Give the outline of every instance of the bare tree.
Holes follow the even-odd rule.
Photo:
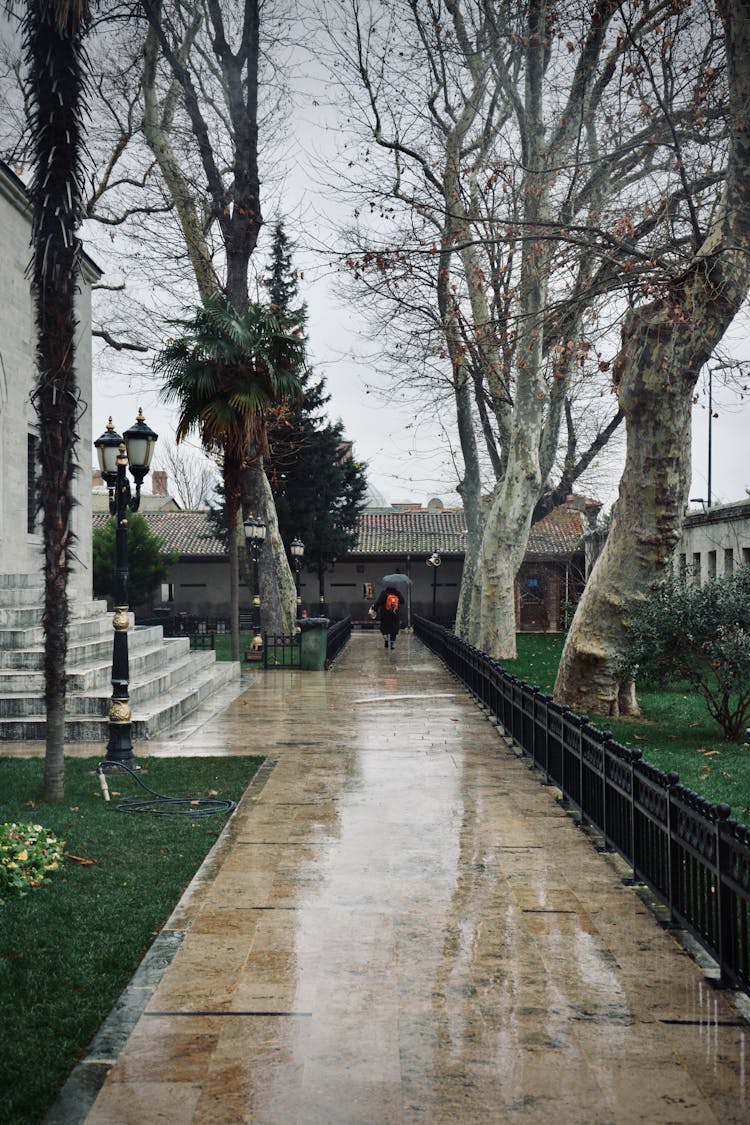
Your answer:
[[[214,463],[201,451],[192,449],[186,442],[180,444],[166,439],[159,442],[155,459],[155,468],[164,470],[182,507],[188,510],[195,510],[207,508],[210,499],[215,493],[219,478]]]
[[[132,356],[158,350],[163,323],[210,292],[221,289],[241,314],[247,309],[249,267],[263,223],[260,198],[259,137],[263,130],[264,182],[269,183],[280,139],[271,126],[286,97],[278,59],[289,14],[280,6],[264,8],[255,0],[236,5],[219,0],[145,0],[137,6],[107,6],[91,31],[92,91],[97,127],[91,132],[92,170],[84,192],[87,237],[96,256],[108,266],[108,285],[98,288],[94,334],[110,351],[112,367],[132,377]],[[269,528],[261,578],[266,623],[277,632],[293,628],[295,596],[293,579],[277,532],[273,501],[263,473],[262,458],[249,450],[245,477],[259,476],[253,487]],[[25,119],[25,106],[15,86],[15,57],[10,52],[2,85],[16,128],[2,137],[3,151],[21,163],[27,158],[27,136],[16,129]],[[238,605],[238,585],[234,579],[232,601]]]
[[[143,83],[145,137],[159,166],[170,199],[175,207],[187,254],[202,299],[221,288],[240,315],[248,309],[248,270],[262,224],[259,163],[261,36],[261,7],[258,0],[245,0],[241,7],[210,0],[204,6],[181,0],[141,0],[148,22]],[[243,515],[250,515],[250,504],[268,526],[267,546],[262,555],[261,586],[265,624],[273,632],[291,632],[294,626],[296,597],[294,581],[280,537],[273,499],[259,449],[248,448],[243,487]],[[231,614],[233,625],[233,656],[239,656],[238,531],[230,537]]]
[[[712,30],[710,5],[580,3],[561,8],[544,0],[471,4],[449,0],[444,5],[395,0],[388,5],[353,4],[347,25],[329,18],[329,31],[359,91],[348,117],[369,143],[350,161],[362,230],[349,266],[358,278],[380,274],[379,291],[412,303],[413,262],[434,261],[433,296],[453,385],[464,459],[462,490],[469,528],[469,560],[458,626],[467,638],[495,656],[515,655],[514,578],[526,549],[530,523],[563,449],[563,488],[571,486],[622,419],[609,392],[613,331],[636,291],[644,291],[670,275],[690,244],[693,212],[710,209],[723,175],[715,156],[721,145],[720,49]],[[586,448],[580,448],[573,423],[573,381],[583,371],[600,384],[603,403],[611,403]],[[479,506],[477,434],[484,442],[498,480],[482,532]],[[479,543],[475,576],[471,567],[473,542]]]
[[[743,0],[729,0],[719,7],[724,24],[728,90],[729,151],[722,197],[705,218],[693,208],[692,251],[686,267],[675,273],[646,301],[634,303],[623,325],[614,374],[619,402],[627,420],[627,461],[607,541],[586,588],[567,640],[555,687],[556,698],[575,707],[605,714],[634,714],[638,711],[633,682],[619,679],[616,662],[627,631],[631,608],[646,597],[650,586],[665,570],[678,540],[690,482],[690,414],[697,379],[746,297],[750,283],[750,147],[746,130],[750,103],[750,23]]]

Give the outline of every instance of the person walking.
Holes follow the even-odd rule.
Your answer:
[[[380,631],[383,636],[385,648],[395,649],[397,637],[401,627],[400,608],[404,601],[402,594],[394,586],[388,586],[380,594],[369,611],[371,616],[380,618]]]

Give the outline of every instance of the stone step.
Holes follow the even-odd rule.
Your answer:
[[[169,691],[171,686],[178,687],[200,666],[216,663],[214,652],[199,650],[191,653],[188,637],[171,637],[147,648],[138,647],[133,651],[128,644],[128,668],[132,694],[143,691],[145,699],[158,692]],[[44,673],[40,670],[25,672],[0,669],[0,714],[44,714]],[[110,644],[105,659],[87,667],[75,667],[67,672],[67,696],[70,701],[82,699],[88,695],[97,700],[111,697],[112,665]],[[93,709],[98,713],[100,709],[98,702]],[[20,701],[25,699],[29,701],[25,707]]]
[[[188,637],[164,638],[161,626],[134,626],[131,613],[128,643],[131,705],[135,738],[146,739],[166,730],[221,693],[240,688],[240,665],[216,661],[213,651],[191,650]],[[39,576],[0,575],[0,741],[44,740],[46,732],[44,696],[44,635],[41,623],[43,587]],[[112,613],[103,600],[93,599],[70,604],[67,674],[67,710],[65,740],[106,743],[111,694],[111,672],[113,641]]]
[[[80,603],[69,612],[69,636],[82,635],[91,635],[92,628],[102,629],[107,625],[112,629],[111,614],[107,614],[106,603],[94,601]],[[0,606],[0,630],[19,630],[40,628],[41,605],[30,605],[22,604],[15,606]]]
[[[189,690],[182,694],[165,696],[147,702],[143,708],[133,708],[133,739],[147,740],[168,729],[234,682],[240,689],[240,665],[229,662],[215,662],[210,665],[204,665],[203,670],[189,679]],[[76,715],[65,719],[65,740],[71,742],[106,743],[108,736],[108,720],[106,715]],[[0,741],[43,741],[46,736],[46,721],[43,715],[0,718]]]
[[[44,643],[44,631],[40,621],[40,612],[38,608],[27,612],[31,615],[25,622],[6,625],[0,621],[0,650],[26,649],[42,647]],[[111,636],[113,629],[112,622],[105,615],[70,619],[68,628],[69,646],[94,638]],[[28,611],[16,611],[24,614]],[[131,614],[131,630],[133,619]]]
[[[166,638],[160,643],[129,645],[129,668],[131,678],[135,680],[143,676],[147,676],[157,669],[182,662],[190,651],[188,638]],[[99,654],[99,659],[87,665],[81,664],[69,665],[67,679],[68,691],[72,693],[92,691],[111,685],[112,643],[111,638]],[[34,668],[0,668],[0,694],[44,694],[44,677],[40,651],[33,655]]]
[[[113,629],[104,629],[97,635],[80,639],[70,639],[68,647],[68,665],[69,669],[78,665],[89,665],[103,663],[111,659],[113,639]],[[43,668],[44,654],[43,644],[41,640],[35,644],[4,649],[0,643],[0,668],[15,669],[39,670]],[[136,653],[143,648],[163,644],[164,640],[161,626],[139,626],[128,630],[128,650]],[[189,638],[174,638],[188,644]]]
[[[0,604],[6,604],[3,600],[6,594],[13,595],[18,593],[24,596],[28,602],[32,601],[38,591],[42,591],[44,586],[41,572],[29,574],[20,574],[4,573],[0,574]]]
[[[132,710],[149,705],[152,699],[162,698],[171,693],[183,694],[193,678],[216,665],[214,654],[209,651],[183,651],[175,654],[175,659],[165,660],[163,651],[156,650],[150,655],[149,668],[141,667],[137,661],[130,669],[130,698]],[[16,683],[14,691],[9,690],[9,684],[0,681],[0,718],[40,717],[45,713],[43,675],[37,672],[33,687],[28,684]],[[66,706],[69,716],[108,715],[112,690],[111,665],[102,669],[98,684],[80,691],[72,688],[69,676]]]
[[[25,607],[35,606],[39,609],[44,604],[44,590],[42,585],[24,586],[17,586],[0,583],[0,607],[6,608]],[[8,576],[0,575],[1,579]]]

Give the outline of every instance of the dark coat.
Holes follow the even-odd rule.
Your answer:
[[[380,630],[383,635],[392,636],[398,633],[401,627],[400,613],[400,609],[404,602],[403,595],[393,587],[388,587],[380,593],[377,599],[373,604],[374,611],[379,612],[380,622]],[[398,598],[399,609],[395,611],[386,611],[385,604],[388,594],[395,594]]]

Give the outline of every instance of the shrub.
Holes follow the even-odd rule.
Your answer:
[[[720,726],[727,741],[741,741],[750,711],[750,567],[742,567],[734,574],[712,579],[699,586],[685,577],[669,576],[655,585],[649,597],[632,616],[627,649],[621,657],[621,670],[625,674],[647,678],[658,684],[677,681],[688,682],[705,701],[709,714]]]
[[[39,824],[4,823],[0,828],[0,902],[11,897],[24,895],[31,889],[37,888],[53,871],[58,870],[62,862],[62,846],[55,836]]]
[[[162,542],[150,529],[148,523],[143,516],[137,513],[128,513],[128,584],[129,606],[137,606],[147,602],[158,585],[166,579],[171,568],[179,557],[178,553],[164,549]],[[113,517],[103,526],[95,529],[93,535],[93,588],[95,597],[113,596],[115,591],[115,553],[116,521]]]

